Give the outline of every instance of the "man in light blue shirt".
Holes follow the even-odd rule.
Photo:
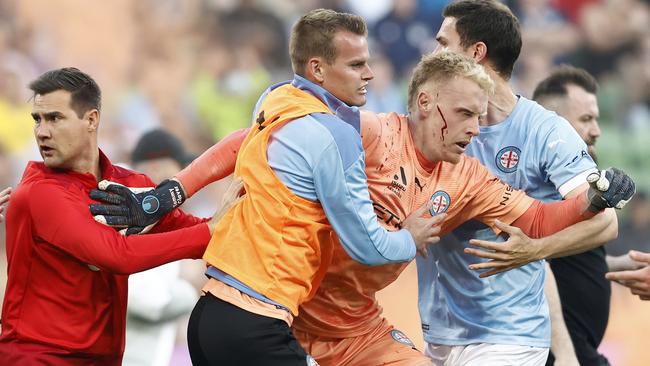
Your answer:
[[[442,239],[438,245],[429,248],[430,258],[417,258],[419,286],[419,306],[427,353],[437,365],[544,365],[550,345],[551,334],[548,308],[544,294],[544,264],[540,260],[493,277],[481,278],[468,267],[478,259],[465,252],[474,238],[490,241],[505,241],[482,223],[470,221]],[[487,118],[481,121],[480,135],[468,146],[467,153],[479,159],[489,170],[503,181],[539,200],[550,201],[583,193],[587,186],[584,178],[597,168],[587,152],[587,147],[567,121],[534,102],[513,93],[508,81],[521,48],[521,35],[517,19],[505,5],[490,0],[466,1],[452,3],[444,11],[444,21],[437,35],[438,47],[435,52],[447,49],[472,57],[484,66],[497,85],[495,94],[490,97]],[[509,226],[501,224],[503,231],[510,234],[510,240],[503,245],[535,245],[540,248],[549,243],[559,243],[566,249],[589,245],[593,247],[616,236],[616,218],[610,211],[543,239],[532,241]],[[493,270],[490,274],[513,267]]]

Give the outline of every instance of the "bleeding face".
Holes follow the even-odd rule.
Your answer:
[[[50,168],[68,169],[80,172],[91,172],[93,149],[95,145],[94,139],[98,121],[98,111],[94,109],[87,111],[81,119],[71,105],[71,93],[64,90],[58,90],[44,95],[39,94],[35,95],[31,114],[35,123],[34,128],[34,134],[41,155],[46,166]]]
[[[321,63],[321,73],[322,81],[321,85],[336,97],[350,106],[363,106],[366,102],[367,87],[369,80],[373,79],[374,75],[368,63],[369,55],[367,40],[365,36],[352,33],[348,31],[338,31],[333,38],[333,43],[336,50],[336,58],[330,65],[326,62]]]
[[[435,88],[430,83],[424,84],[417,97],[417,103],[418,113],[422,116],[417,123],[416,132],[413,137],[418,147],[426,159],[432,162],[443,161],[457,164],[460,160],[460,156],[464,153],[472,138],[479,134],[479,117],[487,114],[488,94],[475,82],[467,78],[457,77],[448,81],[441,87]]]

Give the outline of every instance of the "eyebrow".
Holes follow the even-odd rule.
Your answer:
[[[464,113],[466,112],[470,113],[474,115],[482,115],[482,113],[471,109],[468,107],[463,107],[461,106],[454,109],[458,112]]]
[[[357,64],[363,64],[368,63],[368,59],[366,58],[355,58],[348,61],[349,66],[350,65]]]
[[[42,115],[45,120],[49,120],[53,119],[58,116],[61,117],[65,116],[60,112],[56,111],[55,111],[53,112],[42,113]],[[33,113],[32,111],[31,115],[33,119],[37,119],[35,118],[40,117],[40,114],[38,113]]]

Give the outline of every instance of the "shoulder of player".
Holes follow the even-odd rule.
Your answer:
[[[335,115],[326,113],[311,114],[297,119],[287,129],[298,131],[302,137],[302,140],[311,145],[319,146],[317,145],[335,145],[340,148],[344,148],[357,147],[360,152],[361,148],[361,139],[359,131],[350,123],[343,120]]]
[[[366,146],[379,139],[386,134],[391,134],[397,131],[401,131],[406,127],[407,121],[406,116],[400,115],[394,112],[388,113],[378,113],[367,111],[361,111],[361,135],[364,146]]]
[[[35,189],[58,189],[67,190],[74,180],[70,175],[56,171],[47,168],[43,162],[30,161],[24,171],[21,181],[12,194],[12,201],[14,201],[24,192],[30,192]]]
[[[529,116],[522,119],[528,122],[527,125],[530,132],[541,134],[546,134],[558,128],[565,127],[571,127],[568,121],[563,117],[559,115],[554,111],[548,110],[536,102],[528,99],[529,106],[528,111]]]
[[[382,123],[389,125],[392,124],[399,124],[403,122],[405,116],[399,114],[395,112],[385,113],[378,113],[365,110],[360,111],[360,115],[362,130],[364,125],[367,125],[369,129],[378,125],[381,126]]]
[[[36,209],[40,211],[46,211],[50,210],[54,207],[58,208],[61,199],[68,200],[71,195],[79,190],[75,188],[74,182],[66,174],[49,172],[46,168],[39,172],[23,180],[12,193],[11,202],[12,207],[21,207],[20,211],[25,212],[29,212]]]
[[[80,188],[85,185],[75,176],[64,173],[50,171],[40,163],[36,163],[32,168],[30,172],[26,172],[24,177],[17,189],[32,191],[32,192],[44,190],[50,191],[53,190],[59,190],[63,192],[77,191],[70,188],[75,187]],[[103,178],[111,181],[129,186],[138,187],[146,187],[156,185],[145,174],[114,165],[111,176]]]

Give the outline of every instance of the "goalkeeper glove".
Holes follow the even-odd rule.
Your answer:
[[[155,188],[132,188],[112,182],[104,180],[98,183],[98,189],[91,190],[90,197],[95,200],[103,202],[98,204],[90,204],[90,210],[96,221],[113,227],[128,228],[122,233],[127,235],[146,232],[152,227],[165,215],[180,205],[187,199],[180,182],[173,180],[166,180],[162,182]]]
[[[590,187],[587,192],[587,196],[589,203],[589,210],[593,212],[598,212],[608,208],[622,209],[635,193],[635,183],[626,173],[616,168],[607,168],[609,169],[591,173],[586,177]]]

